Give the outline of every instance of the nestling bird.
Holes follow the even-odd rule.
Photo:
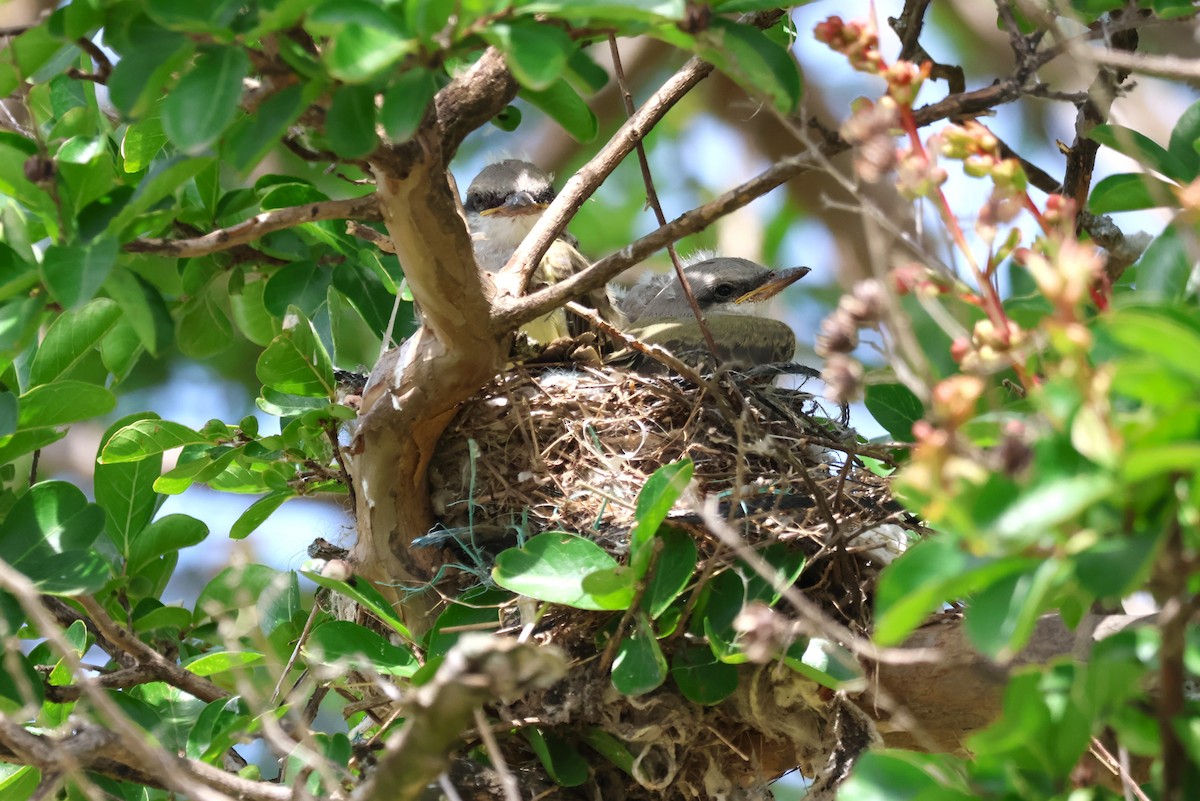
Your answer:
[[[717,359],[724,364],[736,366],[786,362],[792,359],[796,345],[795,334],[787,324],[765,316],[768,300],[809,272],[807,267],[773,270],[746,259],[727,257],[715,257],[685,265],[684,274],[717,346]],[[662,346],[681,358],[708,353],[709,348],[674,272],[655,276],[633,287],[618,302],[618,308],[628,319],[627,332],[643,342]]]
[[[556,195],[550,176],[532,163],[514,158],[487,165],[472,181],[467,191],[464,206],[472,235],[476,259],[481,269],[495,274],[503,267],[536,223],[544,210]],[[534,291],[562,280],[590,266],[590,262],[578,252],[574,238],[564,234],[551,245],[532,277],[529,289]],[[525,325],[521,328],[530,338],[544,345],[558,338],[579,335],[587,325],[560,308]],[[593,308],[605,319],[615,323],[619,320],[606,290],[602,287],[581,298],[582,303]]]

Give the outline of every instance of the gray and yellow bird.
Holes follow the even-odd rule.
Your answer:
[[[684,274],[712,335],[717,351],[715,355],[721,364],[740,367],[787,362],[793,358],[796,347],[796,336],[787,324],[766,316],[768,300],[809,272],[807,267],[773,270],[746,259],[727,257],[713,257],[685,265]],[[674,272],[654,276],[631,288],[616,304],[627,319],[626,332],[645,343],[662,346],[683,360],[710,352],[692,309]]]
[[[527,161],[508,159],[488,165],[474,179],[467,190],[464,208],[472,235],[475,255],[480,268],[491,273],[499,272],[534,226],[556,194],[549,174]],[[565,233],[553,242],[532,276],[529,290],[534,291],[562,280],[590,266],[590,262],[578,252],[574,238]],[[583,321],[561,309],[557,309],[526,324],[521,328],[530,338],[543,345],[563,337],[576,336],[587,328]],[[606,289],[601,288],[580,299],[583,305],[592,307],[604,319],[617,325],[619,320]]]

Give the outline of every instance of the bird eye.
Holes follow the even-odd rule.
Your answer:
[[[547,205],[555,199],[556,193],[552,187],[547,186],[547,187],[537,193],[534,197],[535,202]]]
[[[481,210],[482,199],[478,193],[468,193],[464,207],[467,212],[475,212]]]
[[[735,290],[732,284],[726,283],[718,284],[714,289],[714,294],[719,298],[726,298],[730,297],[734,294]]]

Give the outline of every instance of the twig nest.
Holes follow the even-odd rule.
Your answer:
[[[434,510],[444,530],[415,543],[426,547],[447,546],[447,563],[490,567],[490,556],[544,531],[562,530],[590,537],[620,560],[626,551],[638,493],[655,469],[684,458],[693,459],[695,488],[704,496],[717,496],[726,515],[755,548],[783,542],[808,557],[799,585],[843,622],[863,631],[875,574],[907,545],[905,517],[890,497],[886,480],[867,469],[858,457],[867,447],[811,394],[731,372],[718,374],[700,387],[674,375],[647,375],[618,366],[598,368],[525,367],[506,373],[464,404],[440,441],[429,470]],[[694,514],[676,513],[667,521],[692,533],[705,557],[724,553]],[[482,576],[463,575],[461,587],[476,583]]]

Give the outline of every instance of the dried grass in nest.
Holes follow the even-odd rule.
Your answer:
[[[761,548],[780,541],[802,550],[809,559],[798,585],[841,621],[860,630],[866,629],[869,600],[879,565],[869,533],[886,524],[903,523],[903,515],[889,496],[887,481],[861,465],[855,434],[805,391],[774,386],[730,371],[712,377],[706,390],[675,376],[642,374],[618,367],[561,369],[533,367],[506,373],[465,403],[443,437],[429,467],[434,510],[447,532],[429,542],[456,541],[467,565],[489,564],[488,555],[546,530],[564,530],[589,536],[620,559],[626,549],[637,494],[655,469],[688,456],[695,462],[695,482],[703,495],[715,495],[750,545]],[[703,557],[731,559],[694,515],[674,515],[669,522],[693,532]],[[467,586],[476,578],[464,575],[459,584]]]
[[[457,561],[466,567],[438,588],[445,594],[485,581],[492,554],[546,530],[567,530],[591,537],[621,560],[626,550],[637,496],[650,474],[663,465],[690,456],[699,493],[720,498],[729,521],[755,549],[781,543],[807,556],[798,586],[837,620],[859,631],[867,630],[869,602],[881,561],[871,531],[906,523],[883,480],[862,465],[856,435],[805,391],[780,388],[732,372],[714,376],[703,389],[677,376],[642,374],[614,367],[561,369],[529,367],[506,373],[465,404],[444,435],[430,465],[431,495],[444,532],[424,539],[424,545],[441,545],[449,566]],[[620,740],[637,759],[634,785],[605,759],[592,760],[593,774],[586,789],[551,788],[551,797],[651,799],[769,798],[769,780],[798,765],[808,776],[821,772],[844,742],[854,710],[810,681],[788,681],[783,665],[743,666],[735,695],[712,707],[690,702],[669,684],[637,699],[616,693],[596,652],[616,623],[614,615],[553,606],[540,620],[532,636],[564,649],[576,666],[564,680],[507,708],[501,718],[536,720],[543,729],[574,740],[598,729]],[[700,550],[702,572],[710,576],[733,565],[735,558],[706,528],[698,515],[681,513],[668,521],[691,532]],[[537,763],[517,737],[504,746],[513,770],[537,772]],[[661,643],[668,657],[689,639],[676,636]],[[509,634],[521,628],[515,610],[504,611]],[[870,738],[870,723],[858,727],[860,739]]]

